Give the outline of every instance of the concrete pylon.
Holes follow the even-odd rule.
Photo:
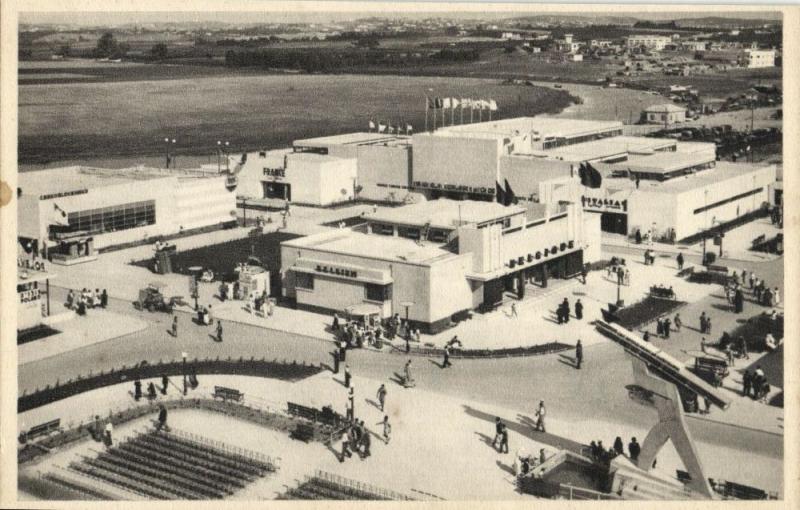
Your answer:
[[[651,372],[645,362],[637,358],[632,358],[634,377],[637,385],[653,393],[653,401],[659,417],[659,421],[648,433],[642,444],[641,452],[637,464],[639,468],[645,471],[649,471],[657,455],[666,442],[671,439],[674,446],[691,478],[687,484],[692,490],[709,498],[713,498],[714,493],[706,477],[686,423],[681,397],[675,385],[662,379]]]

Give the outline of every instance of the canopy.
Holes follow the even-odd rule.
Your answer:
[[[352,305],[345,308],[346,313],[352,316],[365,316],[380,315],[382,311],[380,307],[376,305],[365,303],[360,303],[362,304]]]

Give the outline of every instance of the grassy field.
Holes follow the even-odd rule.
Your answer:
[[[21,85],[19,89],[19,163],[35,163],[97,157],[163,154],[164,137],[176,138],[177,154],[205,154],[214,152],[217,140],[229,140],[234,151],[285,146],[295,139],[366,129],[370,120],[397,123],[411,123],[418,132],[424,129],[424,95],[487,98],[496,99],[502,117],[558,112],[572,102],[569,94],[562,90],[524,86],[502,86],[498,80],[458,78],[332,75],[274,75],[252,76],[235,75],[185,79]],[[73,71],[85,74],[92,68],[80,68]]]

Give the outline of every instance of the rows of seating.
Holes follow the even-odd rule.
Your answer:
[[[93,458],[86,457],[71,464],[70,469],[80,473],[135,492],[147,498],[172,500],[177,499],[198,500],[221,499],[231,495],[251,482],[277,470],[270,460],[242,453],[236,453],[207,444],[201,439],[160,431],[155,431],[134,437],[102,452]]]
[[[298,486],[290,490],[278,498],[288,500],[405,500],[412,499],[390,491],[369,486],[353,481],[337,477],[341,481],[337,481],[328,476],[317,476],[306,477],[305,481]]]

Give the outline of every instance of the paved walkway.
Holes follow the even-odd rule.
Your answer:
[[[18,366],[54,356],[90,345],[95,344],[141,331],[147,328],[148,324],[144,321],[128,315],[116,313],[100,309],[90,309],[86,315],[81,317],[74,314],[66,314],[66,320],[53,324],[53,328],[59,331],[59,333],[18,346]]]
[[[564,420],[551,410],[547,420],[548,434],[532,430],[533,406],[513,409],[444,396],[419,389],[403,389],[391,380],[356,377],[353,382],[356,396],[356,413],[373,433],[373,456],[365,460],[351,459],[341,465],[332,450],[318,443],[304,444],[292,441],[284,434],[205,411],[172,411],[169,419],[172,426],[241,447],[279,457],[281,468],[278,474],[248,487],[236,499],[271,498],[317,468],[407,494],[415,489],[453,500],[490,500],[529,498],[514,492],[511,468],[514,452],[521,449],[533,454],[544,448],[549,455],[558,448],[577,449],[577,444],[599,439],[610,445],[618,434],[627,441],[632,436],[643,438],[647,430],[603,421],[591,416],[578,420]],[[314,406],[331,405],[343,413],[346,400],[346,390],[338,377],[326,372],[298,383],[239,376],[201,376],[199,388],[189,395],[209,395],[218,384],[240,389],[250,405],[283,409],[287,400]],[[742,452],[736,448],[708,443],[700,438],[696,444],[708,476],[749,483],[769,490],[782,491],[781,459],[756,453],[748,453],[748,462],[741,463]],[[96,413],[107,414],[109,401],[121,409],[133,404],[130,383],[97,390],[21,414],[17,419],[22,428],[59,416],[65,424],[88,420]],[[376,389],[382,382],[388,384],[387,413],[392,424],[392,440],[387,446],[382,443],[379,423],[384,415],[374,404]],[[509,425],[511,455],[497,454],[491,447],[496,415]],[[657,474],[671,478],[681,465],[676,453],[668,444],[659,456]],[[128,430],[142,429],[147,420],[131,423]],[[171,386],[166,398],[180,398],[177,389]],[[126,434],[124,427],[116,427],[116,434]]]

